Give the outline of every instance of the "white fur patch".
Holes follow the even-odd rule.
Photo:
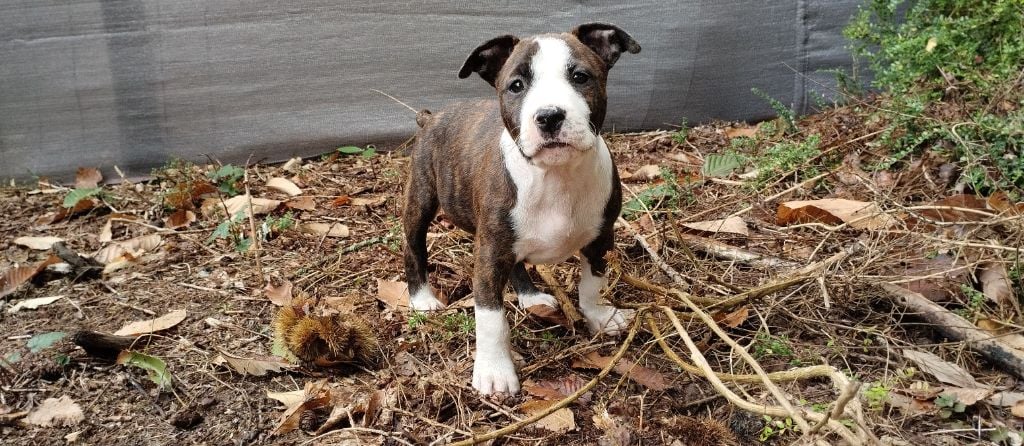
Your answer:
[[[568,81],[568,71],[571,61],[571,53],[567,43],[559,38],[537,38],[538,50],[532,57],[530,64],[532,75],[532,80],[523,102],[519,118],[520,128],[519,142],[525,154],[534,159],[535,163],[556,165],[561,164],[572,158],[576,151],[585,151],[595,147],[598,137],[589,125],[590,109],[585,99]],[[569,144],[574,147],[538,150],[539,145],[546,142],[537,125],[534,118],[538,110],[550,107],[557,107],[565,111],[566,116],[556,139]]]
[[[601,293],[608,281],[606,277],[600,277],[592,274],[590,265],[585,257],[581,257],[581,262],[580,266],[581,274],[579,289],[580,309],[586,319],[588,327],[593,334],[602,333],[610,335],[618,335],[627,329],[630,321],[634,315],[635,310],[620,309],[607,305],[607,301],[601,298]]]
[[[533,164],[523,158],[507,130],[501,140],[505,166],[516,187],[516,202],[510,214],[517,238],[513,248],[519,261],[525,260],[533,264],[546,264],[562,262],[596,238],[604,218],[603,214],[612,190],[612,162],[610,153],[602,138],[597,137],[595,149],[586,151],[565,166],[544,167]]]
[[[520,385],[511,356],[510,345],[510,331],[503,309],[484,309],[477,307],[475,311],[476,343],[476,351],[474,364],[472,385],[479,392],[486,395],[498,392],[517,393],[520,389]]]
[[[429,285],[424,285],[414,294],[410,296],[410,306],[413,310],[420,311],[434,311],[444,309],[445,305],[437,299]]]
[[[532,294],[522,294],[517,296],[518,301],[520,308],[525,309],[537,305],[546,305],[555,308],[560,308],[555,297],[549,294],[543,293],[534,293]]]

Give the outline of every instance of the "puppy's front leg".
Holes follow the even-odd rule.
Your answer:
[[[482,394],[490,394],[498,392],[517,393],[520,388],[519,381],[512,360],[510,348],[510,332],[503,304],[503,296],[510,272],[515,263],[515,257],[510,244],[498,237],[490,237],[484,229],[477,232],[475,247],[475,260],[473,286],[475,302],[476,353],[473,371],[472,386]]]
[[[580,308],[592,334],[604,333],[610,335],[617,335],[626,330],[635,312],[634,310],[619,309],[609,305],[607,301],[601,297],[602,290],[607,286],[608,280],[606,276],[607,262],[605,255],[614,248],[614,237],[612,226],[608,224],[596,239],[581,251],[580,274],[579,292]]]

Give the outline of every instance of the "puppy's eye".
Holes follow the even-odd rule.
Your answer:
[[[508,91],[512,93],[519,93],[523,91],[525,87],[524,83],[520,80],[517,79],[510,83],[508,87]]]
[[[581,84],[585,83],[591,79],[590,75],[582,71],[578,71],[572,74],[572,80],[577,84]]]

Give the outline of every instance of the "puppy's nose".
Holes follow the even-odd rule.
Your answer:
[[[536,113],[535,118],[538,128],[545,133],[554,133],[558,131],[565,119],[565,112],[563,109],[556,107],[549,107],[541,109]]]

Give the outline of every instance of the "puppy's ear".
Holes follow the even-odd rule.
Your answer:
[[[578,26],[571,31],[581,42],[592,50],[605,61],[606,67],[610,69],[618,59],[622,52],[628,52],[634,54],[641,52],[641,47],[630,35],[620,28],[614,25],[605,23],[586,23]]]
[[[493,86],[499,72],[515,46],[520,41],[517,37],[510,35],[504,35],[490,40],[477,47],[470,55],[462,67],[459,72],[459,78],[463,79],[468,77],[474,72],[478,73],[481,77]]]

